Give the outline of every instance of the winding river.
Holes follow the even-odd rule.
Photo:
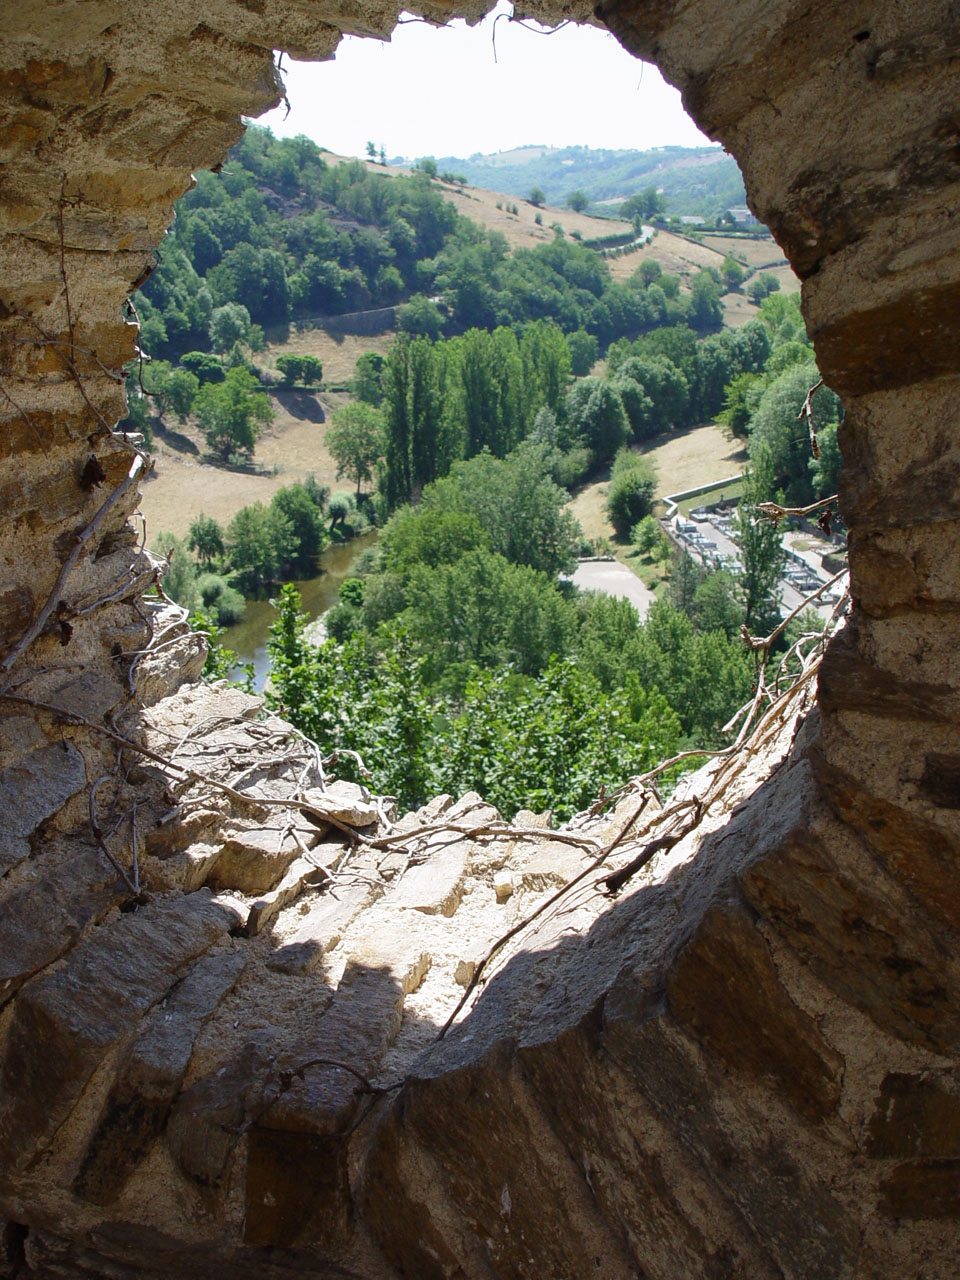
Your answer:
[[[328,548],[319,558],[320,573],[312,578],[294,583],[301,595],[303,610],[312,621],[337,603],[339,587],[344,580],[352,575],[354,563],[361,553],[376,542],[378,531],[372,530],[345,543]],[[270,664],[267,646],[270,626],[276,615],[268,599],[248,601],[242,622],[226,629],[221,643],[236,652],[241,663],[254,663],[254,688],[261,690],[269,673]]]

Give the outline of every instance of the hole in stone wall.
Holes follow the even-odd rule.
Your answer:
[[[795,301],[798,284],[777,245],[748,211],[736,163],[700,136],[657,71],[632,59],[608,33],[565,25],[551,33],[499,12],[474,33],[402,18],[391,45],[347,39],[333,64],[285,69],[290,107],[253,126],[222,167],[200,175],[137,302],[150,366],[131,375],[132,424],[151,431],[158,465],[143,498],[155,548],[175,551],[166,590],[226,631],[225,642],[265,680],[278,584],[293,580],[305,611],[335,643],[305,664],[302,642],[288,642],[275,683],[288,714],[312,735],[391,765],[372,785],[413,805],[439,790],[479,790],[510,813],[522,804],[571,813],[614,784],[680,749],[720,745],[722,727],[752,692],[755,667],[738,640],[742,624],[763,635],[816,583],[816,567],[767,546],[763,587],[738,547],[731,510],[744,491],[745,439],[775,390],[751,494],[805,502],[833,485],[837,402],[825,391],[814,404],[826,460],[811,472],[808,422],[795,414],[817,373]],[[704,660],[713,699],[693,689],[711,635],[715,653]],[[548,739],[561,743],[551,778],[540,778]],[[689,519],[692,507],[726,503],[711,523]],[[784,431],[770,419],[796,400]],[[288,639],[297,608],[286,603]]]

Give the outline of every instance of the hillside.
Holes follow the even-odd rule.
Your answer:
[[[395,341],[395,324],[432,335],[507,324],[518,330],[537,319],[551,319],[566,333],[582,328],[599,340],[601,353],[610,343],[686,317],[693,283],[705,268],[720,270],[729,251],[749,268],[766,265],[778,251],[770,242],[717,237],[701,242],[661,229],[640,249],[599,258],[583,246],[594,238],[631,232],[631,226],[548,204],[539,208],[502,190],[465,185],[444,168],[434,174],[337,156],[300,140],[281,142],[254,128],[232,154],[221,175],[202,174],[197,188],[182,202],[160,266],[137,299],[146,350],[174,368],[192,353],[213,351],[232,360],[239,357],[213,338],[211,316],[241,302],[252,324],[240,343],[252,344],[253,360],[267,382],[276,416],[256,448],[261,474],[209,465],[197,423],[155,434],[156,469],[142,502],[151,529],[183,533],[201,511],[225,522],[238,507],[269,499],[278,489],[314,473],[319,482],[336,487],[335,467],[324,444],[329,414],[343,403],[359,357],[370,351],[385,356]],[[278,360],[288,356],[316,356],[322,363],[325,389],[304,408],[277,391]],[[629,283],[642,264],[653,261],[676,283],[672,297]],[[738,327],[757,313],[742,293],[729,293],[722,298],[724,323]],[[375,309],[377,330],[363,335],[337,331],[336,317]],[[499,179],[510,166],[491,165],[486,176]],[[781,288],[797,284],[785,269]]]
[[[463,174],[473,186],[493,187],[517,197],[525,197],[534,186],[541,187],[550,203],[562,206],[571,192],[581,189],[596,206],[614,205],[652,185],[665,196],[667,214],[693,214],[715,219],[728,208],[746,202],[742,181],[736,162],[718,147],[689,148],[665,147],[641,151],[596,149],[585,147],[552,148],[537,146],[527,146],[488,155],[475,155],[468,158],[444,157],[437,160],[438,168]]]
[[[553,224],[559,223],[568,237],[578,233],[585,240],[631,232],[631,223],[574,211],[565,207],[563,200],[554,202],[549,199],[539,208],[528,202],[529,188],[518,194],[511,191],[498,181],[500,174],[491,171],[485,184],[449,182],[438,176],[432,185],[459,213],[487,230],[503,234],[512,249],[528,248],[554,240]],[[373,175],[408,176],[412,171],[405,166],[385,165],[370,161],[362,161]],[[323,150],[319,153],[328,165],[355,164],[356,160]],[[462,161],[451,161],[451,172],[464,177],[465,171]],[[448,174],[447,165],[438,163],[438,174]],[[516,203],[517,213],[511,212]]]

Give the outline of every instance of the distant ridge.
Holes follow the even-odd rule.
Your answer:
[[[475,154],[469,158],[437,157],[438,167],[464,175],[472,186],[494,188],[518,197],[526,197],[534,186],[542,189],[549,204],[562,206],[570,193],[581,189],[594,204],[611,206],[652,185],[666,197],[668,214],[695,214],[712,218],[721,214],[729,207],[746,203],[744,190],[737,163],[718,146],[692,148],[668,146],[644,150],[600,149],[579,146],[560,148],[537,144],[528,144],[486,155]]]

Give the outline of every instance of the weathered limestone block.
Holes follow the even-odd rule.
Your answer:
[[[960,1081],[956,1069],[930,1070],[918,1075],[891,1073],[884,1078],[873,1115],[870,1120],[867,1150],[872,1157],[879,1159],[921,1157],[960,1158]]]
[[[82,1199],[104,1205],[113,1202],[161,1133],[186,1072],[196,1036],[228,990],[236,983],[247,961],[242,952],[229,950],[202,957],[154,1014],[123,1063],[113,1086],[74,1187]]]
[[[121,916],[84,942],[59,967],[38,978],[18,996],[3,1058],[0,1094],[0,1151],[9,1174],[31,1163],[67,1117],[100,1061],[117,1043],[137,1029],[138,1020],[173,987],[188,964],[204,952],[236,922],[236,917],[201,892]]]
[[[222,833],[220,850],[205,871],[205,882],[215,888],[232,889],[248,895],[261,895],[274,889],[300,854],[303,837],[298,841],[291,829],[300,817],[296,811],[273,809],[268,820],[261,825],[233,824]],[[317,840],[315,834],[305,836],[308,847]]]
[[[166,1140],[174,1159],[187,1177],[204,1187],[218,1187],[226,1177],[230,1163],[251,1120],[263,1110],[279,1085],[275,1066],[276,1054],[271,1048],[269,1035],[261,1033],[243,1043],[239,1056],[223,1064],[217,1072],[193,1083],[177,1099],[166,1128]]]
[[[461,901],[470,846],[466,841],[441,836],[433,839],[423,855],[423,861],[409,869],[389,895],[388,904],[393,907],[413,909],[431,915],[438,913],[446,917],[453,916]]]
[[[3,827],[0,833],[0,874],[5,874],[30,854],[29,836],[34,833],[43,821],[58,811],[64,803],[84,786],[86,779],[81,753],[69,741],[37,747],[0,771],[0,811],[3,815]]]
[[[376,805],[372,803],[369,792],[361,785],[341,780],[336,780],[321,788],[307,789],[304,793],[304,802],[308,804],[321,822],[327,818],[356,827],[367,827],[377,822],[378,814]]]
[[[23,877],[16,888],[11,887],[0,903],[0,1005],[5,1004],[28,979],[60,958],[77,942],[89,925],[101,919],[130,895],[98,847],[78,841],[64,842],[57,847],[50,840],[43,862],[38,861],[35,872],[29,878]]]
[[[332,893],[322,895],[310,904],[303,923],[290,934],[278,938],[278,946],[267,962],[269,967],[277,972],[300,975],[310,972],[327,953],[337,947],[347,930],[365,908],[377,899],[378,893],[374,885],[363,879],[337,887]]]
[[[738,903],[713,906],[693,939],[678,958],[666,980],[667,1002],[679,1025],[732,1070],[760,1080],[775,1078],[779,1092],[811,1122],[824,1118],[838,1105],[844,1062],[823,1039],[813,1019],[797,1007],[780,985],[769,950],[747,912]]]

